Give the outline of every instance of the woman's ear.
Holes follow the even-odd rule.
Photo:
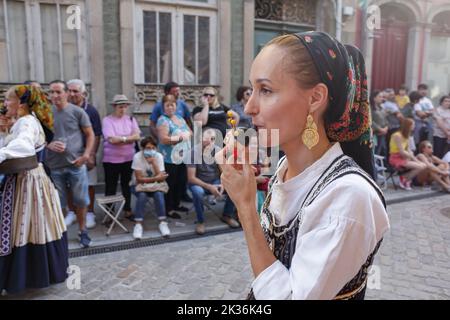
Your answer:
[[[310,89],[311,94],[309,98],[310,109],[309,110],[310,113],[314,113],[327,107],[328,103],[328,89],[326,85],[322,83],[318,83],[314,88]]]

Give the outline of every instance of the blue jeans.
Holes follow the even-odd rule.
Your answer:
[[[375,154],[386,157],[388,153],[387,152],[387,147],[388,147],[386,139],[386,135],[376,135],[377,141],[377,143],[375,149]]]
[[[193,198],[193,202],[197,217],[197,223],[204,223],[204,212],[203,199],[205,195],[210,195],[211,193],[198,185],[192,184],[188,184],[189,190],[191,191]],[[224,216],[234,217],[235,206],[234,205],[230,198],[226,194],[226,199],[223,212]],[[217,185],[221,183],[219,179],[211,183]]]
[[[159,220],[164,220],[166,217],[165,207],[164,194],[163,192],[136,192],[135,186],[131,186],[131,192],[135,195],[137,199],[135,207],[134,216],[136,222],[141,222],[143,221],[145,206],[147,202],[149,197],[151,197],[154,199],[156,212]]]
[[[60,201],[62,209],[67,207],[67,186],[69,186],[73,196],[73,204],[78,208],[85,208],[89,205],[90,201],[88,189],[88,180],[87,169],[85,165],[79,167],[72,166],[63,168],[55,169],[51,170],[51,177],[59,194]]]

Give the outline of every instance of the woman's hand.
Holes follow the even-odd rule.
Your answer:
[[[4,115],[0,115],[0,131],[3,132],[8,132],[12,125],[12,123],[13,123],[11,118],[7,117]]]
[[[247,209],[255,206],[257,189],[254,169],[249,163],[248,148],[245,149],[246,158],[245,160],[245,164],[240,164],[241,170],[236,169],[236,165],[235,156],[232,151],[231,155],[227,155],[227,147],[218,152],[215,158],[222,172],[221,179],[222,184],[227,193],[237,208],[240,215],[245,212],[254,212]],[[245,219],[245,217],[240,217],[240,219]]]
[[[154,171],[157,166],[157,161],[156,157],[147,157],[145,158],[148,164],[152,166],[152,167]]]
[[[165,172],[161,172],[159,173],[155,176],[155,180],[159,182],[162,182],[166,180],[168,176],[169,175]]]
[[[207,98],[203,96],[202,96],[200,100],[201,102],[201,106],[203,107],[207,107],[209,106],[208,102],[208,98]]]
[[[123,144],[124,142],[122,137],[109,137],[108,140],[109,143],[114,144]]]
[[[191,132],[187,131],[182,131],[184,132],[181,132],[180,136],[182,137],[183,141],[185,141],[189,140],[191,136]]]

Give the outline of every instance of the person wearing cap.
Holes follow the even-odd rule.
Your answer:
[[[102,129],[104,141],[103,144],[103,164],[105,176],[105,196],[115,195],[117,190],[117,185],[120,178],[121,190],[126,202],[124,208],[126,218],[132,219],[131,206],[131,194],[129,186],[132,175],[132,163],[135,152],[135,143],[140,140],[140,130],[137,122],[135,118],[127,114],[128,109],[131,103],[125,95],[116,95],[111,103],[113,107],[113,113],[105,117],[102,122]]]
[[[47,147],[47,151],[45,157],[45,162],[51,172],[51,177],[58,191],[62,208],[67,208],[67,204],[68,184],[73,197],[73,202],[79,226],[79,234],[80,246],[84,248],[91,246],[91,240],[88,234],[86,226],[86,215],[89,202],[87,166],[88,161],[93,149],[95,137],[89,117],[84,110],[68,102],[68,88],[64,81],[57,80],[50,83],[50,95],[53,105],[54,129],[53,140]]]

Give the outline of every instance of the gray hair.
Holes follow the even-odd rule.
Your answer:
[[[67,82],[67,85],[71,85],[73,84],[78,86],[81,92],[82,93],[86,93],[86,87],[85,82],[79,79],[72,79]]]

